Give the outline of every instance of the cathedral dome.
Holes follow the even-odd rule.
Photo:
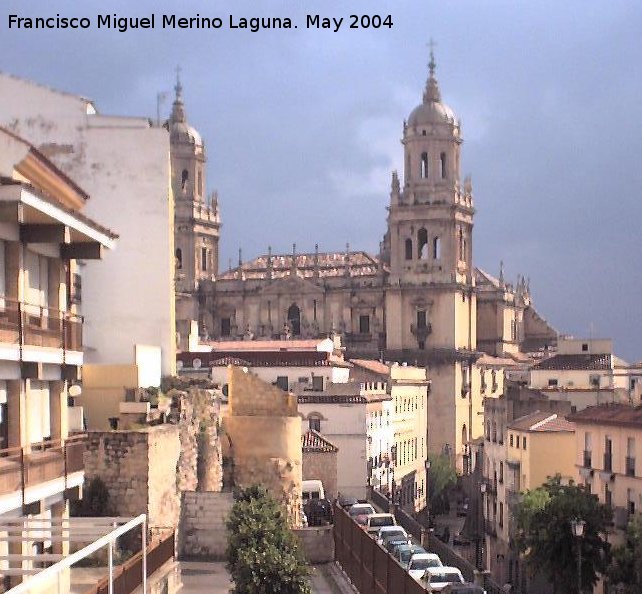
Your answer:
[[[435,75],[435,69],[436,65],[431,51],[431,57],[429,65],[429,77],[427,81],[423,96],[423,102],[412,111],[408,119],[408,125],[412,127],[443,123],[456,123],[456,116],[453,110],[446,104],[442,102],[439,87]]]

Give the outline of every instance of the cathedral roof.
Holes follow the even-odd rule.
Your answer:
[[[491,275],[483,270],[477,267],[475,267],[473,272],[475,280],[476,287],[485,287],[500,288],[501,284],[499,280],[495,277]]]
[[[346,276],[346,267],[350,277],[377,276],[381,260],[362,251],[354,252],[307,253],[292,255],[262,255],[237,267],[219,275],[218,280],[233,280],[241,277],[247,280],[266,280],[270,278],[270,269],[272,279],[284,278],[290,274],[294,267],[297,275],[303,278],[314,278],[317,267],[319,278],[326,278]]]

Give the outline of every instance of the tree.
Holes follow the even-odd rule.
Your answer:
[[[439,514],[444,510],[445,504],[445,496],[449,488],[455,485],[457,480],[457,475],[449,456],[445,455],[440,455],[432,454],[427,457],[430,463],[428,481],[428,498],[430,505],[433,514]]]
[[[237,490],[234,495],[235,502],[226,523],[228,532],[227,559],[227,566],[234,582],[233,594],[312,594],[307,577],[309,573],[293,533],[289,530],[282,507],[261,486],[254,486]]]
[[[613,587],[613,591],[619,594],[636,594],[642,591],[642,519],[636,516],[628,522],[624,544],[614,547],[612,551],[612,559],[607,572],[609,582]]]
[[[581,571],[583,591],[593,587],[597,580],[597,574],[606,571],[609,545],[602,536],[611,523],[612,513],[609,507],[599,503],[597,496],[591,494],[585,487],[572,484],[562,485],[560,475],[550,479],[541,487],[525,493],[522,500],[516,507],[514,513],[518,531],[516,544],[532,570],[545,574],[551,582],[555,592],[566,594],[578,592],[578,576],[577,572],[578,546],[581,546],[582,560]],[[572,535],[571,524],[572,519],[582,519],[585,523],[584,536],[580,539]]]

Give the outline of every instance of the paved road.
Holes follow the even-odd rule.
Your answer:
[[[223,562],[178,562],[182,584],[179,594],[227,594],[232,584]],[[314,566],[311,578],[313,594],[354,594],[354,590],[337,567],[333,564]]]

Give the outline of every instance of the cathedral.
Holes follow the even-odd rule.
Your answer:
[[[303,253],[275,254],[270,251],[223,273],[218,271],[219,219],[216,196],[204,199],[205,149],[199,134],[187,124],[180,82],[176,85],[176,99],[167,125],[171,136],[173,184],[176,205],[175,230],[177,281],[177,331],[181,348],[185,348],[190,320],[197,320],[201,340],[246,340],[312,338],[340,333],[348,357],[373,358],[426,366],[431,382],[428,413],[430,418],[429,450],[449,453],[462,469],[471,440],[482,434],[482,404],[486,373],[499,371],[502,359],[518,360],[521,352],[553,346],[557,333],[532,308],[528,285],[522,277],[515,286],[506,283],[501,270],[498,279],[473,266],[473,231],[475,210],[471,180],[460,178],[461,126],[453,110],[442,100],[432,53],[422,100],[403,123],[402,140],[404,155],[403,177],[392,171],[386,232],[377,255],[355,250]]]

